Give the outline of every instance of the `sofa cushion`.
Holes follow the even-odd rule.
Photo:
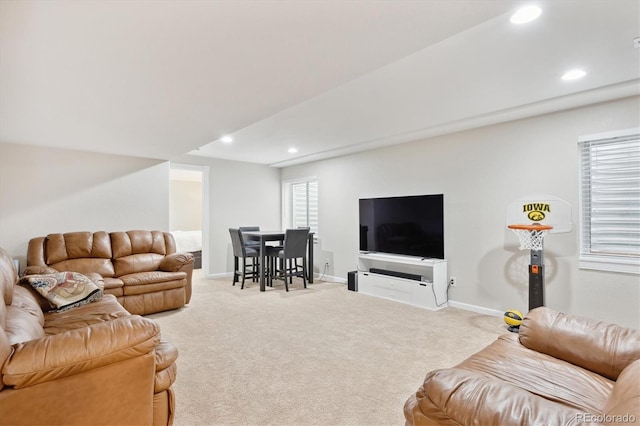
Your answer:
[[[111,261],[112,256],[110,239],[108,233],[100,231],[95,233],[87,232],[79,232],[50,234],[46,237],[40,237],[30,240],[27,261],[29,274],[40,273],[51,273],[46,271],[36,272],[32,269],[36,266],[49,266],[58,271],[74,271],[82,273],[96,272],[105,277],[113,276],[114,270]]]
[[[139,253],[141,254],[136,254],[114,259],[113,263],[116,277],[121,277],[125,275],[136,273],[153,271],[157,270],[164,256],[156,253]]]
[[[37,319],[41,327],[44,323],[44,317],[40,302],[41,302],[43,298],[29,288],[18,285],[17,284],[14,288],[14,295],[12,303],[12,306],[26,311]]]
[[[164,233],[161,231],[151,231],[135,230],[124,232],[113,232],[110,234],[113,254],[112,258],[116,259],[134,254],[149,253],[153,253],[163,255],[169,254],[166,246]]]
[[[90,304],[83,305],[68,311],[44,313],[44,330],[46,334],[56,334],[77,328],[84,327],[103,322],[130,315],[128,311],[118,303],[115,296],[106,294],[100,299]]]
[[[53,268],[57,271],[74,271],[86,274],[93,272],[99,274],[104,277],[110,277],[114,276],[115,272],[113,264],[110,259],[90,258],[81,258],[77,259],[72,259],[52,264],[51,263],[51,268]]]
[[[96,284],[84,275],[76,272],[61,272],[54,274],[33,275],[23,277],[20,282],[25,282],[32,286],[37,292],[43,296],[59,311],[63,311],[92,302],[102,297],[103,292]]]
[[[39,338],[45,335],[43,328],[44,322],[44,315],[39,303],[39,297],[28,289],[17,284],[14,288],[12,304],[7,307],[7,316],[6,331],[9,341],[12,345],[18,343]]]
[[[46,237],[44,254],[46,264],[50,265],[61,262],[65,260],[83,258],[97,258],[110,259],[112,255],[109,235],[103,231],[93,233],[89,232],[77,232],[61,234],[50,234]]]
[[[6,307],[6,311],[7,317],[5,329],[6,334],[11,345],[36,339],[42,338],[45,334],[43,327],[38,318],[27,311],[27,310],[10,305]]]

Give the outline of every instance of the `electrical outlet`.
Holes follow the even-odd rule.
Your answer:
[[[327,269],[330,265],[330,264],[328,257],[325,261],[325,267],[327,267]]]
[[[452,287],[456,287],[456,277],[452,277],[454,276],[450,277],[449,281],[449,285]]]

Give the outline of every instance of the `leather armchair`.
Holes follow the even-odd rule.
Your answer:
[[[509,333],[501,336],[493,343],[453,368],[436,370],[428,373],[422,386],[405,403],[404,412],[407,425],[453,424],[458,425],[480,424],[485,425],[539,425],[608,424],[625,421],[623,417],[640,420],[640,331],[572,315],[567,315],[541,306],[529,312],[521,325],[519,334]]]

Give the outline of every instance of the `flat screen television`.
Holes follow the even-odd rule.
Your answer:
[[[431,258],[444,259],[444,221],[443,194],[370,198],[359,200],[360,251],[367,252],[377,252]]]

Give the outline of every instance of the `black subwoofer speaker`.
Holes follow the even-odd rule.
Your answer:
[[[357,283],[357,271],[351,271],[349,272],[348,273],[348,290],[357,292],[358,288]]]

